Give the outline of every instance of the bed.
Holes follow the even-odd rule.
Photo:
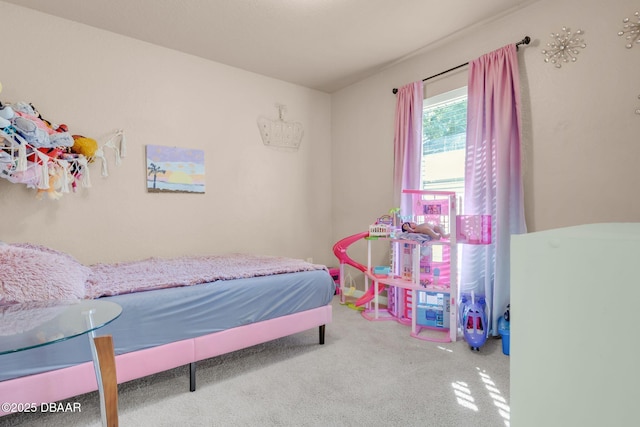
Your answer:
[[[335,292],[335,283],[326,267],[288,258],[237,254],[214,256],[183,257],[170,259],[152,258],[133,262],[84,266],[68,254],[32,244],[2,244],[0,250],[0,336],[9,334],[11,322],[3,321],[2,307],[10,307],[12,302],[99,298],[118,303],[124,309],[118,318],[98,331],[98,335],[111,335],[113,339],[118,384],[184,365],[190,366],[190,391],[196,390],[195,362],[317,327],[320,345],[324,343],[325,325],[332,321],[331,301]],[[97,386],[90,349],[85,335],[17,353],[0,355],[0,401],[41,403],[58,401],[96,390]]]

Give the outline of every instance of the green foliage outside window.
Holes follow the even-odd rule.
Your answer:
[[[467,103],[467,98],[465,96],[425,108],[423,112],[423,155],[425,155],[465,148]]]

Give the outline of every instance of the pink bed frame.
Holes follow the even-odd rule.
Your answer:
[[[191,391],[195,391],[195,362],[224,354],[276,339],[308,330],[319,326],[319,343],[324,344],[325,325],[332,321],[332,305],[321,307],[210,334],[116,356],[117,383],[121,383],[189,364],[191,369]],[[7,401],[18,403],[44,403],[55,402],[97,390],[96,377],[92,361],[74,366],[0,382],[0,395]],[[0,416],[8,414],[0,409]]]

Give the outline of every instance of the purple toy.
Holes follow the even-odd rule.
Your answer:
[[[480,298],[478,302],[473,302],[464,308],[463,321],[463,333],[466,340],[470,346],[471,350],[479,351],[479,349],[486,341],[488,335],[487,318],[484,308],[484,298]]]

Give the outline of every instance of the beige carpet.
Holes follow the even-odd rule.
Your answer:
[[[188,367],[183,367],[119,385],[120,426],[356,426],[509,426],[509,357],[503,354],[500,339],[490,338],[479,352],[472,351],[463,339],[445,344],[421,341],[409,336],[409,328],[394,321],[370,322],[361,317],[358,312],[339,304],[337,296],[334,300],[334,322],[327,326],[326,345],[317,345],[317,329],[198,363],[196,392],[189,392]],[[91,393],[66,401],[80,403],[82,413],[19,414],[0,417],[0,426],[100,426],[98,393]]]

